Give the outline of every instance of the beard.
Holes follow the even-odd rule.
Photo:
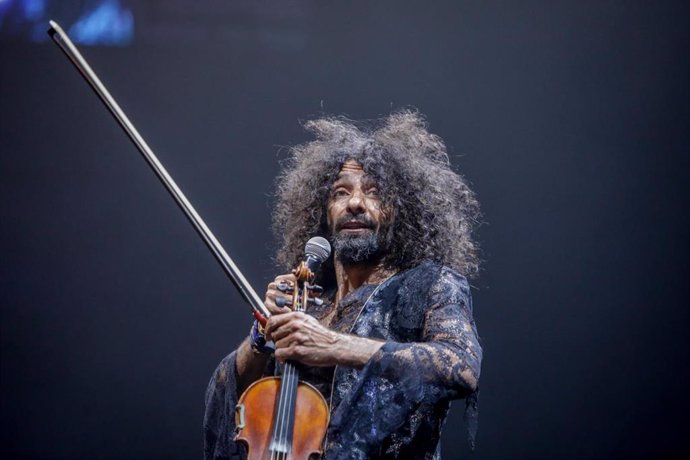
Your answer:
[[[356,218],[352,217],[345,217],[335,225],[336,229],[332,234],[333,247],[335,251],[335,257],[344,265],[349,265],[374,262],[379,260],[388,249],[389,245],[389,239],[387,229],[382,227],[377,230],[373,222],[363,217]],[[367,226],[366,231],[361,234],[349,234],[345,232],[341,232],[342,226],[345,222],[351,222],[355,220]]]

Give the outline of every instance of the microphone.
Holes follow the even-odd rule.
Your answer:
[[[329,243],[325,238],[319,237],[313,237],[306,243],[304,251],[305,255],[304,260],[293,270],[293,274],[303,281],[307,281],[311,282],[315,276],[315,273],[323,262],[328,259],[331,252],[331,247]],[[309,288],[310,294],[318,294],[324,291],[321,286],[309,284]],[[319,306],[323,304],[322,300],[315,296],[309,297],[307,301]],[[278,297],[275,302],[277,306],[282,307],[286,305],[287,301],[282,297]],[[282,287],[280,285],[276,288],[283,292],[292,293],[292,288],[286,285]]]
[[[329,258],[331,251],[331,246],[325,238],[321,237],[313,237],[305,244],[305,258],[303,264],[311,272],[312,276],[315,274],[321,264]],[[308,300],[318,306],[322,305],[323,301],[319,298],[315,296],[310,298]],[[322,287],[314,285],[309,288],[314,290],[316,292],[322,292]]]
[[[327,260],[331,252],[331,245],[324,237],[313,237],[306,243],[304,251],[305,253],[305,257],[303,263],[296,269],[297,271],[302,270],[304,266],[311,272],[313,276],[323,262]],[[253,315],[264,328],[268,319],[255,310]],[[323,301],[317,297],[312,297],[307,301],[312,302],[317,305],[322,305]],[[314,285],[313,288],[322,289],[318,286]],[[279,305],[277,301],[278,306],[284,306],[280,304]],[[270,341],[267,345],[271,345]]]
[[[331,246],[325,238],[321,237],[313,237],[305,244],[305,257],[304,262],[311,272],[315,273],[323,262],[327,260],[331,252]]]

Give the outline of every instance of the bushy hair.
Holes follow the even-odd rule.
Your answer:
[[[393,211],[394,218],[391,224],[392,242],[382,261],[387,268],[402,270],[413,267],[425,260],[432,260],[451,267],[470,278],[478,272],[478,246],[471,233],[480,220],[479,204],[463,177],[452,171],[444,142],[436,135],[429,133],[423,116],[416,111],[403,110],[364,126],[342,117],[329,117],[308,121],[303,126],[315,135],[315,140],[291,148],[283,169],[277,179],[277,201],[273,215],[273,229],[279,241],[276,261],[285,271],[295,267],[302,258],[305,241],[314,236],[330,238],[326,209],[332,185],[345,161],[354,160],[362,165],[365,172],[375,180],[382,204]],[[332,282],[332,258],[322,269],[323,277]]]

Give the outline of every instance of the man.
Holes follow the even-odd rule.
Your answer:
[[[482,353],[473,319],[469,285],[464,277],[475,274],[478,268],[477,247],[470,233],[480,217],[478,203],[465,181],[451,170],[443,141],[427,131],[423,119],[416,112],[404,111],[388,116],[376,129],[362,130],[346,119],[330,118],[307,122],[306,127],[314,132],[317,140],[291,149],[291,159],[278,179],[277,205],[274,212],[274,229],[283,242],[276,259],[288,271],[302,259],[304,243],[315,235],[330,239],[334,253],[317,274],[317,282],[324,287],[323,303],[310,305],[306,313],[292,311],[289,304],[294,275],[281,275],[268,285],[264,304],[272,313],[262,337],[256,323],[249,338],[220,363],[208,385],[204,426],[206,458],[245,458],[244,447],[234,443],[234,409],[239,396],[253,381],[273,373],[277,363],[287,360],[300,364],[302,379],[314,385],[330,404],[331,419],[323,448],[326,459],[381,458],[440,458],[440,432],[452,399],[476,395]],[[469,397],[470,423],[475,418],[473,399]],[[265,347],[265,339],[275,342],[275,354]]]

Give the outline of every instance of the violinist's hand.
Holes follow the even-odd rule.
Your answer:
[[[273,282],[269,283],[267,289],[264,302],[266,307],[272,315],[278,315],[290,312],[291,311],[292,293],[296,283],[296,277],[292,274],[284,274],[276,277]]]
[[[331,366],[337,364],[335,353],[335,347],[341,334],[336,333],[322,325],[314,317],[302,312],[291,312],[270,317],[266,327],[266,336],[276,344],[275,356],[279,361],[292,360],[311,366]]]
[[[359,368],[363,367],[370,358],[384,343],[379,341],[335,332],[325,327],[313,317],[303,312],[291,312],[270,317],[266,327],[266,334],[269,339],[274,341],[276,347],[275,356],[279,361],[292,360],[297,361],[309,366],[324,367],[338,365]]]
[[[255,351],[252,346],[252,337],[250,336],[240,345],[236,358],[235,365],[238,377],[238,389],[241,393],[253,382],[262,377],[266,362],[269,357],[268,354]],[[291,274],[286,274],[277,276],[274,281],[268,284],[267,290],[265,295],[264,304],[273,317],[278,317],[292,311],[290,307],[292,298],[292,292],[296,282],[295,276]]]

